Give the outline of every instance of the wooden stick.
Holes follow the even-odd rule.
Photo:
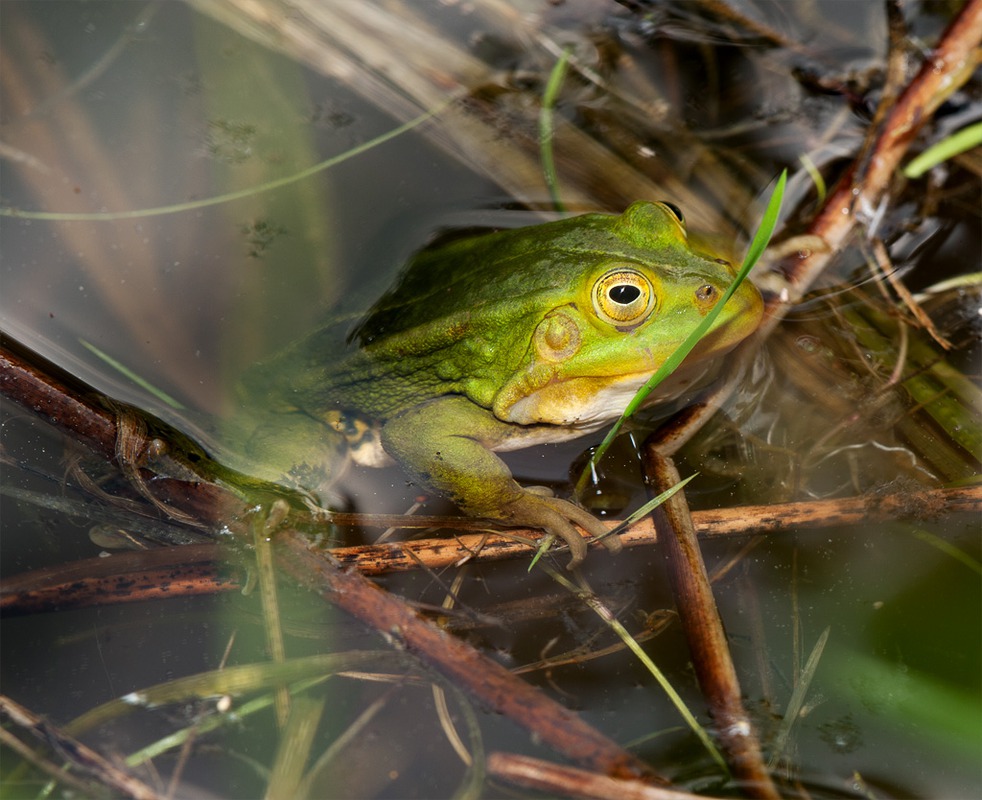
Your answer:
[[[822,238],[827,246],[824,250],[800,254],[800,258],[787,269],[790,293],[770,304],[762,329],[768,333],[778,324],[787,309],[802,296],[835,255],[839,253],[858,224],[872,221],[900,163],[921,129],[941,102],[972,76],[980,58],[979,47],[982,42],[982,0],[967,0],[941,37],[935,50],[927,57],[918,73],[910,82],[885,117],[879,134],[874,138],[868,150],[857,158],[827,198],[823,207],[813,220],[807,233]]]
[[[684,492],[679,491],[653,511],[655,526],[662,526],[667,534],[662,537],[661,546],[666,554],[672,591],[689,647],[698,681],[713,719],[715,732],[734,776],[750,796],[767,800],[778,800],[780,794],[772,782],[764,761],[756,732],[743,706],[740,685],[697,539]],[[644,455],[646,472],[654,481],[657,490],[676,485],[681,479],[671,459],[661,456],[652,444],[646,444]]]
[[[214,543],[153,549],[145,551],[118,553],[108,558],[95,557],[5,578],[0,589],[0,616],[11,616],[101,605],[192,596],[241,589],[242,581],[238,575],[226,574],[222,548]]]
[[[768,505],[758,505],[691,512],[699,537],[726,537],[847,526],[891,519],[932,519],[950,513],[982,511],[982,485],[879,495],[872,494],[848,498]],[[480,561],[529,556],[536,548],[541,532],[516,528],[512,533],[463,534],[450,538],[433,538],[329,549],[330,555],[341,563],[369,575],[418,569],[420,562],[433,569],[441,569],[470,560]],[[646,517],[619,536],[625,548],[653,545],[657,540],[655,522]],[[412,518],[388,516],[381,518],[366,517],[362,524],[382,527],[397,527],[411,523]],[[620,524],[609,520],[605,524],[612,529]]]
[[[488,756],[487,765],[489,774],[518,785],[541,790],[550,795],[559,794],[594,800],[710,800],[707,796],[652,786],[636,781],[611,778],[564,765],[559,765],[528,756],[509,753],[494,752]]]
[[[95,605],[240,590],[241,577],[219,568],[228,563],[221,545],[198,544],[129,553],[118,553],[109,558],[91,558],[12,576],[0,586],[0,616],[36,613]],[[854,526],[886,520],[929,520],[955,513],[982,513],[982,485],[794,503],[749,506],[690,512],[698,536],[705,538],[771,534]],[[511,558],[531,558],[542,532],[520,529],[512,536],[505,534],[474,534],[328,549],[325,553],[343,566],[371,576],[424,568],[440,570],[468,561],[478,562]],[[400,515],[350,515],[349,523],[369,527],[413,529],[422,518]],[[620,535],[625,548],[651,546],[658,541],[653,521],[646,517]],[[425,528],[439,523],[452,529],[455,518],[425,518]],[[604,521],[611,530],[619,525],[619,521]]]

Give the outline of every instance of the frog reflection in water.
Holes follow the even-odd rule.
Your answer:
[[[337,471],[339,444],[356,463],[373,466],[397,462],[412,479],[451,498],[464,513],[506,525],[539,528],[569,543],[573,567],[583,559],[587,547],[574,523],[596,538],[607,531],[597,519],[572,502],[520,487],[496,453],[565,440],[599,429],[619,416],[635,393],[719,300],[735,273],[729,263],[691,250],[681,214],[669,203],[637,202],[620,215],[592,214],[460,240],[422,252],[411,262],[396,285],[371,308],[343,346],[343,330],[329,326],[252,370],[243,387],[261,422],[246,446],[260,477],[320,493]],[[673,398],[706,373],[710,363],[756,330],[763,306],[757,289],[746,281],[728,302],[710,330],[652,402]]]

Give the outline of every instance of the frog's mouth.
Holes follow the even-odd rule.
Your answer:
[[[620,416],[638,391],[652,375],[651,370],[614,377],[578,377],[552,382],[522,398],[498,415],[508,422],[521,425],[555,425],[570,430],[572,435],[581,435],[600,428]],[[683,365],[658,386],[645,403],[650,405],[673,400],[704,379],[712,371],[712,364],[698,363],[687,368]]]
[[[640,350],[634,352],[632,367],[647,362],[640,370],[618,374],[602,374],[605,369],[616,370],[616,363],[598,363],[603,359],[585,358],[582,351],[572,360],[582,368],[591,360],[597,361],[589,371],[600,374],[585,375],[563,374],[562,368],[537,371],[544,365],[534,363],[524,372],[516,375],[498,392],[493,405],[493,412],[500,420],[519,425],[554,425],[572,431],[577,435],[598,429],[621,415],[639,390],[651,377],[669,353]],[[754,325],[748,329],[718,322],[695,346],[680,366],[655,388],[644,403],[648,406],[674,400],[717,371],[721,356],[745,340],[760,318],[759,307],[752,317]]]

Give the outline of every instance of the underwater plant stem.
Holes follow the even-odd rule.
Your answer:
[[[541,107],[539,121],[539,140],[543,175],[554,206],[557,211],[562,212],[566,210],[561,198],[553,151],[553,138],[554,134],[553,113],[557,98],[564,80],[568,65],[571,48],[565,48],[549,76]]]
[[[251,522],[251,537],[255,559],[254,567],[257,573],[266,645],[273,663],[280,664],[285,663],[286,657],[271,540],[271,530],[279,526],[287,512],[285,501],[276,501],[267,516],[257,514]],[[283,731],[291,715],[291,702],[288,687],[278,686],[275,690],[275,713],[278,727]]]
[[[458,100],[458,96],[453,96],[441,104],[422,113],[407,122],[331,157],[291,174],[256,185],[210,197],[164,206],[125,210],[90,212],[53,212],[22,209],[0,205],[0,216],[16,217],[22,219],[61,221],[94,221],[103,222],[152,217],[184,212],[229,203],[288,186],[306,179],[368,151],[419,126],[440,113]]]
[[[676,605],[688,643],[699,684],[709,706],[718,739],[733,773],[749,796],[774,800],[781,796],[770,779],[754,729],[743,706],[739,683],[687,503],[683,492],[678,492],[653,511],[655,526],[664,532],[660,543],[667,558],[670,582]],[[646,471],[658,487],[675,485],[681,479],[672,460],[663,456],[649,442],[644,453]]]

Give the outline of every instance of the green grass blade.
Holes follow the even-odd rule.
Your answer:
[[[206,717],[193,725],[174,732],[132,753],[125,758],[126,765],[132,768],[158,757],[169,751],[178,750],[192,735],[200,736],[231,724],[238,724],[252,715],[270,708],[274,702],[274,694],[268,693],[243,703],[235,705],[234,710],[227,713],[216,713]],[[326,675],[292,684],[289,691],[295,695],[324,682],[332,676]]]
[[[543,97],[539,118],[539,140],[543,174],[555,208],[559,211],[566,211],[565,207],[560,198],[557,175],[554,162],[553,145],[554,128],[553,123],[553,109],[568,68],[570,49],[565,48],[550,74]]]
[[[965,551],[936,535],[922,529],[914,529],[911,534],[916,538],[937,549],[946,555],[954,559],[976,573],[982,576],[982,563]]]
[[[83,339],[78,339],[83,346],[125,377],[167,405],[175,409],[181,410],[185,408],[180,402],[139,375],[89,342]]]
[[[619,525],[607,533],[603,538],[610,536],[618,535],[635,523],[649,514],[652,510],[666,501],[696,477],[698,473],[694,474],[676,484],[650,500],[644,504]],[[555,535],[547,535],[541,539],[527,570],[530,572],[541,558],[550,548],[556,539]]]
[[[772,746],[772,750],[768,763],[768,768],[773,770],[784,753],[794,723],[799,719],[805,700],[828,640],[832,628],[826,627],[818,639],[811,652],[803,670],[796,683],[780,726]]]
[[[620,524],[609,532],[606,536],[611,536],[618,535],[631,526],[648,515],[657,507],[666,501],[670,498],[696,477],[700,473],[696,472],[676,484],[645,503]]]
[[[564,575],[547,567],[548,574],[566,589],[575,594],[599,616],[614,632],[657,681],[683,719],[704,746],[709,754],[724,772],[728,774],[728,768],[725,760],[713,742],[705,728],[700,725],[681,697],[658,667],[631,634],[599,599],[589,589],[577,587]]]
[[[144,689],[135,691],[91,709],[75,719],[66,726],[66,731],[74,736],[139,709],[154,708],[168,704],[215,697],[227,694],[236,697],[252,691],[268,692],[274,687],[372,664],[377,668],[382,665],[402,668],[407,662],[404,656],[383,651],[353,651],[345,653],[317,655],[292,659],[282,664],[263,663],[238,665],[179,678]]]
[[[824,178],[812,159],[806,154],[801,154],[798,159],[815,185],[817,197],[817,201],[819,205],[823,204],[827,195],[827,187]]]
[[[307,694],[294,698],[288,719],[279,742],[266,792],[265,798],[284,798],[300,796],[298,790],[302,782],[316,733],[320,724],[327,698],[323,695],[314,698]]]
[[[904,175],[909,178],[914,179],[918,178],[930,169],[960,153],[977,146],[982,145],[982,121],[968,126],[925,150],[913,159],[909,163],[904,169]]]

